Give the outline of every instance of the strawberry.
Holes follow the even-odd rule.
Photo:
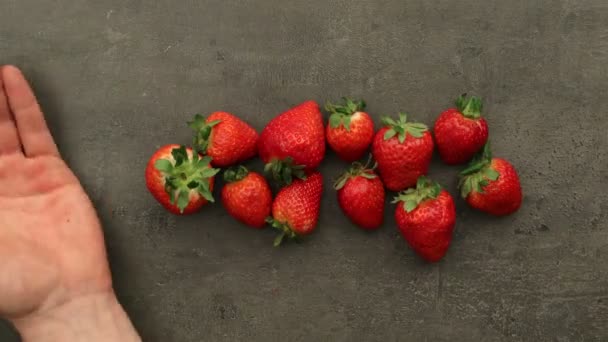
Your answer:
[[[449,248],[452,238],[456,215],[454,202],[452,196],[437,183],[429,180],[422,175],[418,180],[415,188],[411,188],[401,193],[395,198],[394,203],[398,203],[395,214],[396,222],[403,237],[417,254],[429,262],[436,262],[443,258]]]
[[[513,213],[520,208],[522,200],[522,191],[518,174],[512,164],[505,160],[500,158],[492,158],[489,142],[484,148],[465,170],[460,173],[461,176],[459,186],[461,190],[461,194],[466,200],[470,206],[481,211],[497,216],[505,216]]]
[[[189,148],[173,144],[164,146],[157,150],[150,159],[145,170],[146,185],[153,197],[170,212],[176,214],[191,214],[198,211],[209,202],[214,202],[212,194],[214,183],[214,176],[220,171],[210,167],[211,158],[207,156],[203,157]]]
[[[335,105],[328,103],[325,109],[330,113],[329,122],[326,128],[326,135],[328,144],[336,153],[340,158],[348,162],[353,162],[360,159],[365,154],[371,143],[374,135],[374,124],[371,118],[364,110],[366,105],[364,101],[355,102],[347,98],[343,98],[345,105]]]
[[[188,125],[195,131],[194,144],[198,151],[208,156],[212,157],[212,164],[217,167],[227,167],[249,159],[255,156],[257,152],[257,147],[258,133],[248,124],[232,114],[225,112],[215,112],[205,118],[198,113]]]
[[[380,227],[383,221],[385,193],[383,183],[375,173],[373,169],[356,162],[352,167],[339,178],[334,186],[337,191],[339,205],[348,218],[355,224],[366,230],[374,230]]]
[[[229,169],[224,172],[224,179],[227,184],[223,187],[221,195],[223,204],[229,214],[239,221],[249,226],[256,228],[264,228],[266,218],[270,215],[272,202],[272,192],[265,178],[256,172],[249,172],[247,168],[243,166]]]
[[[481,116],[482,104],[482,100],[474,96],[466,99],[466,93],[458,98],[456,102],[457,108],[448,109],[441,114],[436,121],[434,127],[434,134],[440,156],[444,163],[453,165],[468,162],[477,152],[481,150],[488,139],[488,126],[486,120]]]
[[[283,113],[270,121],[261,134],[258,146],[260,158],[267,164],[265,170],[272,175],[274,179],[289,185],[293,177],[304,178],[306,173],[315,169],[323,160],[325,153],[325,136],[322,116],[318,104],[313,101],[307,101]]]
[[[400,113],[398,122],[385,116],[382,121],[385,126],[377,132],[374,138],[372,146],[372,153],[374,158],[378,164],[378,171],[387,189],[394,191],[400,191],[415,185],[418,178],[427,173],[432,156],[434,146],[432,137],[428,130],[427,126],[421,123],[407,122],[406,114]]]
[[[322,177],[319,172],[315,172],[306,178],[305,180],[299,179],[294,180],[291,184],[281,189],[275,198],[272,208],[272,213],[273,217],[267,219],[267,222],[280,231],[274,242],[274,246],[279,246],[285,238],[294,239],[307,235],[313,232],[317,225],[320,209],[322,191],[323,191]]]

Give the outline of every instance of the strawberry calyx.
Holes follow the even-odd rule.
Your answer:
[[[232,167],[224,171],[223,178],[226,183],[230,183],[237,182],[243,179],[249,174],[249,171],[245,166],[241,165],[237,167]]]
[[[488,141],[482,150],[478,153],[467,167],[459,173],[460,177],[458,186],[461,192],[461,197],[466,198],[473,190],[479,193],[483,193],[483,187],[487,186],[491,181],[495,181],[499,178],[500,174],[498,171],[491,167],[492,156],[490,144]]]
[[[172,149],[171,154],[173,160],[167,159],[160,159],[156,160],[154,166],[163,175],[165,183],[164,187],[166,192],[170,198],[170,202],[178,207],[182,213],[188,205],[190,201],[190,192],[195,191],[209,202],[215,202],[210,189],[210,180],[221,170],[209,167],[212,158],[207,156],[202,157],[195,151],[190,159],[185,145],[180,147]]]
[[[273,244],[274,247],[278,247],[283,243],[285,239],[299,241],[299,237],[293,230],[289,225],[289,224],[285,222],[281,222],[271,217],[266,218],[266,222],[279,231],[279,234],[275,238]]]
[[[365,109],[366,104],[363,100],[357,101],[353,101],[352,99],[345,97],[342,98],[344,104],[340,105],[335,105],[328,102],[325,107],[326,111],[328,111],[330,115],[329,118],[329,123],[331,128],[338,128],[342,126],[348,131],[350,131],[350,127],[351,119],[352,115]]]
[[[464,116],[471,119],[477,119],[481,117],[481,113],[483,105],[481,98],[475,96],[467,97],[466,93],[460,96],[456,101],[456,105],[460,113]]]
[[[270,175],[271,175],[274,180],[284,185],[288,185],[292,183],[294,177],[304,180],[306,179],[305,166],[303,165],[296,165],[292,157],[287,157],[281,160],[277,158],[273,159],[265,165],[265,172]]]
[[[204,154],[209,146],[209,142],[212,128],[221,122],[221,120],[216,120],[207,122],[205,117],[200,114],[195,114],[193,121],[188,122],[188,126],[195,131],[195,135],[193,141],[193,145],[195,150]]]
[[[440,184],[431,180],[425,176],[420,176],[417,181],[416,188],[410,188],[402,192],[395,197],[392,203],[398,203],[402,202],[404,210],[409,213],[416,209],[424,201],[437,198],[441,192],[442,188]]]
[[[425,124],[413,122],[407,122],[407,114],[403,113],[399,113],[399,117],[398,122],[388,116],[382,117],[382,122],[385,126],[389,128],[384,135],[384,140],[389,140],[394,137],[397,136],[400,143],[404,142],[408,134],[416,138],[421,138],[426,131],[428,131],[428,128]]]
[[[370,167],[372,161],[371,156],[365,165],[359,162],[354,162],[348,170],[338,177],[338,178],[334,183],[334,187],[337,191],[343,188],[349,179],[354,178],[361,176],[367,179],[373,179],[377,177],[373,170],[377,167],[377,163],[375,163]]]

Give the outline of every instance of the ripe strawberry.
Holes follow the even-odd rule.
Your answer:
[[[228,213],[239,221],[254,228],[263,228],[266,222],[265,220],[270,214],[272,202],[272,192],[265,178],[256,172],[249,172],[247,168],[242,165],[237,168],[231,168],[224,172],[224,179],[226,183],[222,190],[222,202]]]
[[[410,188],[396,197],[394,203],[398,203],[395,214],[396,221],[402,235],[415,252],[424,259],[430,262],[436,262],[443,258],[449,248],[452,238],[456,215],[454,202],[452,196],[437,183],[429,180],[422,175],[418,180],[415,188]]]
[[[263,131],[258,144],[260,157],[266,164],[265,170],[272,174],[273,178],[286,184],[290,184],[293,177],[305,178],[305,171],[312,171],[321,163],[325,154],[325,136],[322,116],[317,103],[313,101],[307,101],[287,111],[270,121]]]
[[[357,225],[366,230],[374,230],[380,227],[383,221],[384,211],[385,192],[383,184],[379,177],[375,174],[373,169],[358,163],[353,163],[352,167],[338,179],[335,185],[337,191],[339,205],[348,218]]]
[[[207,156],[204,157],[183,146],[173,144],[164,146],[155,152],[148,162],[145,173],[147,187],[155,199],[169,211],[175,214],[190,214],[196,212],[209,202],[214,202],[212,194],[214,183],[214,176],[220,171],[210,167],[211,158]]]
[[[413,123],[407,122],[406,114],[400,113],[398,123],[391,118],[385,117],[382,121],[385,126],[377,132],[374,138],[372,148],[372,153],[374,158],[378,164],[378,171],[387,189],[394,191],[400,191],[415,185],[418,178],[427,173],[432,156],[434,144],[431,135],[428,131],[427,126],[421,123]]]
[[[488,126],[486,120],[481,116],[482,104],[482,100],[474,96],[466,99],[466,93],[458,98],[456,102],[457,108],[448,109],[439,116],[434,126],[434,130],[435,138],[441,159],[447,164],[461,164],[470,160],[477,152],[481,150],[488,139]]]
[[[343,98],[345,105],[333,105],[329,103],[326,106],[326,110],[330,113],[329,122],[326,128],[326,135],[328,144],[337,154],[342,159],[348,162],[353,162],[360,159],[365,154],[371,143],[374,135],[374,124],[371,118],[364,110],[366,105],[364,101],[355,102],[347,98]]]
[[[467,168],[460,173],[461,177],[459,185],[462,195],[471,207],[496,216],[505,216],[513,213],[520,208],[522,200],[522,191],[518,174],[513,166],[506,160],[499,158],[492,158],[489,142],[481,152],[471,163]]]
[[[194,120],[188,123],[191,128],[195,130],[194,145],[198,151],[212,157],[212,164],[217,167],[227,167],[249,159],[255,156],[257,152],[258,133],[248,124],[232,114],[225,112],[215,112],[205,119],[205,118],[199,114],[195,115]]]
[[[322,191],[323,191],[322,177],[319,172],[315,172],[307,177],[305,180],[297,179],[290,184],[279,191],[275,198],[272,208],[272,212],[273,218],[268,218],[266,221],[281,232],[274,241],[274,246],[279,246],[285,238],[294,239],[307,235],[313,232],[317,225],[320,209]]]

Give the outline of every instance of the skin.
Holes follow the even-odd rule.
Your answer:
[[[101,226],[93,206],[78,180],[60,156],[40,108],[30,87],[21,72],[16,67],[6,66],[0,69],[0,316],[11,321],[26,341],[141,341],[113,292],[111,277],[106,256]]]

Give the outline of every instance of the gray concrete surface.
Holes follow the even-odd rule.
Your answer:
[[[608,4],[605,0],[425,1],[284,1],[2,0],[0,4],[0,62],[21,65],[34,83],[62,152],[92,197],[103,220],[117,292],[145,341],[608,341],[608,164],[607,155],[608,135]],[[162,143],[189,143],[190,133],[184,124],[193,113],[226,110],[236,113],[260,130],[271,117],[290,106],[310,98],[322,102],[345,95],[364,97],[374,118],[401,110],[428,124],[464,90],[483,95],[496,154],[511,160],[519,170],[525,194],[523,209],[513,216],[497,220],[469,210],[459,199],[457,227],[453,244],[444,262],[434,265],[423,264],[398,236],[388,201],[385,227],[373,234],[361,233],[340,214],[333,190],[325,191],[319,230],[305,244],[272,249],[273,231],[255,232],[237,224],[217,204],[192,217],[180,218],[166,214],[147,193],[142,173],[148,156]],[[456,169],[434,161],[431,173],[454,193]],[[329,154],[322,167],[327,186],[345,165]]]

